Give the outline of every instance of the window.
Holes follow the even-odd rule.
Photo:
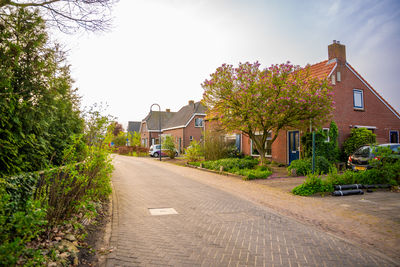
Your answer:
[[[323,133],[325,137],[325,140],[323,141],[328,142],[330,141],[329,136],[329,128],[323,128],[322,131],[323,129]]]
[[[195,127],[203,127],[203,118],[196,118],[195,121]]]
[[[339,72],[337,72],[337,82],[340,82],[341,80],[341,73]]]
[[[358,89],[354,89],[353,92],[353,105],[354,109],[364,109],[364,102],[363,95],[363,91]]]
[[[190,136],[189,139],[191,141],[193,141],[193,136]]]
[[[271,146],[271,133],[270,133],[267,138],[266,147],[266,156],[271,156],[272,151]],[[260,155],[258,151],[255,146],[254,144],[253,146],[253,140],[251,140],[251,155],[254,156],[258,156]],[[256,138],[261,139],[262,135],[256,135]]]
[[[145,147],[147,147],[147,138],[143,138],[142,141],[142,145]]]
[[[399,143],[399,135],[398,131],[390,131],[389,134],[390,143]]]

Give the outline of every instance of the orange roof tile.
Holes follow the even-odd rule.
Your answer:
[[[332,71],[336,65],[336,61],[332,61],[330,62],[327,60],[315,64],[313,65],[309,65],[304,68],[307,68],[308,66],[310,73],[310,75],[317,78],[322,79],[324,79],[328,77],[328,76]]]

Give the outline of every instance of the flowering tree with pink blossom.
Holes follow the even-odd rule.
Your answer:
[[[211,74],[211,78],[203,82],[202,87],[204,88],[203,101],[208,110],[207,119],[216,120],[220,126],[229,132],[239,130],[248,135],[252,140],[253,144],[260,154],[261,164],[265,164],[265,156],[267,151],[266,144],[269,136],[272,144],[276,139],[281,129],[292,128],[305,128],[311,121],[314,127],[321,125],[329,119],[334,108],[333,94],[327,79],[319,79],[311,76],[308,67],[304,68],[292,65],[288,61],[286,64],[274,65],[265,69],[260,69],[260,65],[257,61],[253,64],[247,62],[235,68],[231,65],[224,64]]]

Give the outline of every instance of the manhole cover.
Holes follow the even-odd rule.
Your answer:
[[[151,215],[167,215],[178,214],[174,208],[149,208],[149,211]]]

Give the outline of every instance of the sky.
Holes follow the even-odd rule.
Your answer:
[[[102,33],[80,33],[72,35],[59,34],[58,38],[68,51],[68,57],[72,72],[72,76],[82,98],[82,107],[97,103],[108,104],[107,113],[113,115],[126,127],[128,121],[141,121],[148,113],[153,103],[158,103],[162,110],[169,109],[176,112],[190,100],[200,101],[204,92],[200,84],[224,62],[236,66],[240,63],[258,61],[264,67],[289,61],[293,64],[303,66],[326,60],[328,56],[327,46],[337,39],[346,46],[347,61],[398,111],[400,111],[400,1],[388,1],[384,0],[340,1],[314,0],[305,1],[217,0],[122,0],[113,7],[113,25],[110,31]]]

